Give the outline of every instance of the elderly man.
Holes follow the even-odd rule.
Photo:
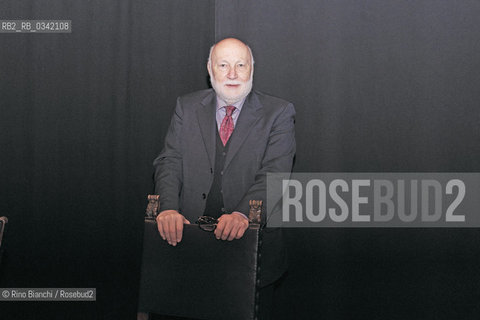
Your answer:
[[[193,223],[200,216],[205,214],[219,219],[214,235],[217,239],[230,241],[241,238],[248,227],[248,200],[266,200],[266,172],[287,172],[291,170],[295,150],[294,127],[294,106],[287,101],[252,90],[254,62],[250,48],[238,39],[228,38],[217,43],[211,49],[207,67],[213,89],[195,92],[178,98],[176,108],[165,141],[164,148],[154,162],[156,193],[160,195],[160,212],[156,219],[160,236],[174,247],[182,240],[183,225]],[[265,229],[262,250],[262,270],[260,274],[261,286],[267,286],[280,277],[286,267],[280,231]]]

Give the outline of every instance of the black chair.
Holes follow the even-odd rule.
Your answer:
[[[0,216],[0,266],[1,264],[3,253],[2,241],[4,233],[5,227],[5,226],[8,221],[7,217],[2,216],[1,218]]]
[[[249,228],[241,239],[230,241],[217,240],[212,232],[206,232],[197,225],[185,225],[182,241],[176,247],[172,247],[159,236],[154,216],[145,218],[145,227],[139,302],[139,312],[197,319],[237,319],[246,320],[255,318],[257,274],[257,258],[260,232],[258,223],[251,223]]]

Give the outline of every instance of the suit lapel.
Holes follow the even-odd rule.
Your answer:
[[[234,130],[230,139],[228,152],[225,161],[224,170],[227,168],[231,161],[239,150],[248,135],[253,127],[260,118],[262,113],[260,112],[262,108],[260,103],[255,93],[251,92],[245,101],[238,119]]]
[[[202,103],[203,107],[198,109],[196,113],[207,154],[212,168],[214,168],[215,153],[216,115],[216,96],[212,90],[212,93],[203,99]]]

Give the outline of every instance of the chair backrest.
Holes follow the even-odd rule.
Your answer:
[[[8,221],[7,217],[3,216],[1,217],[0,218],[0,248],[1,250],[1,246],[4,232],[5,228],[5,226]]]
[[[249,228],[242,238],[234,241],[220,241],[215,238],[213,233],[204,231],[195,225],[185,225],[182,241],[175,247],[170,246],[167,242],[162,240],[158,232],[155,221],[145,219],[145,228],[139,303],[139,311],[163,315],[176,316],[199,319],[222,319],[241,320],[254,319],[255,313],[255,299],[257,275],[257,253],[259,228]]]
[[[1,265],[3,252],[2,243],[3,236],[4,234],[5,226],[8,221],[7,217],[2,216],[1,218],[0,216],[0,267]]]

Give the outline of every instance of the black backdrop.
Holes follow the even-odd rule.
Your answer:
[[[151,162],[159,151],[177,95],[208,87],[205,63],[212,42],[233,35],[251,44],[256,60],[254,87],[294,102],[297,110],[297,154],[295,171],[479,171],[480,79],[480,3],[476,1],[354,1],[274,0],[256,1],[173,1],[26,1],[1,1],[0,19],[72,19],[73,34],[0,34],[0,93],[1,189],[0,214],[10,217],[5,244],[7,250],[0,278],[2,287],[97,287],[97,303],[1,303],[0,319],[40,318],[121,319],[135,317],[145,195],[152,191]],[[309,318],[338,319],[378,318],[401,319],[421,318],[476,319],[480,316],[480,255],[478,230],[372,229],[319,229],[311,230],[290,230],[287,235],[291,267],[277,298],[277,319]]]

